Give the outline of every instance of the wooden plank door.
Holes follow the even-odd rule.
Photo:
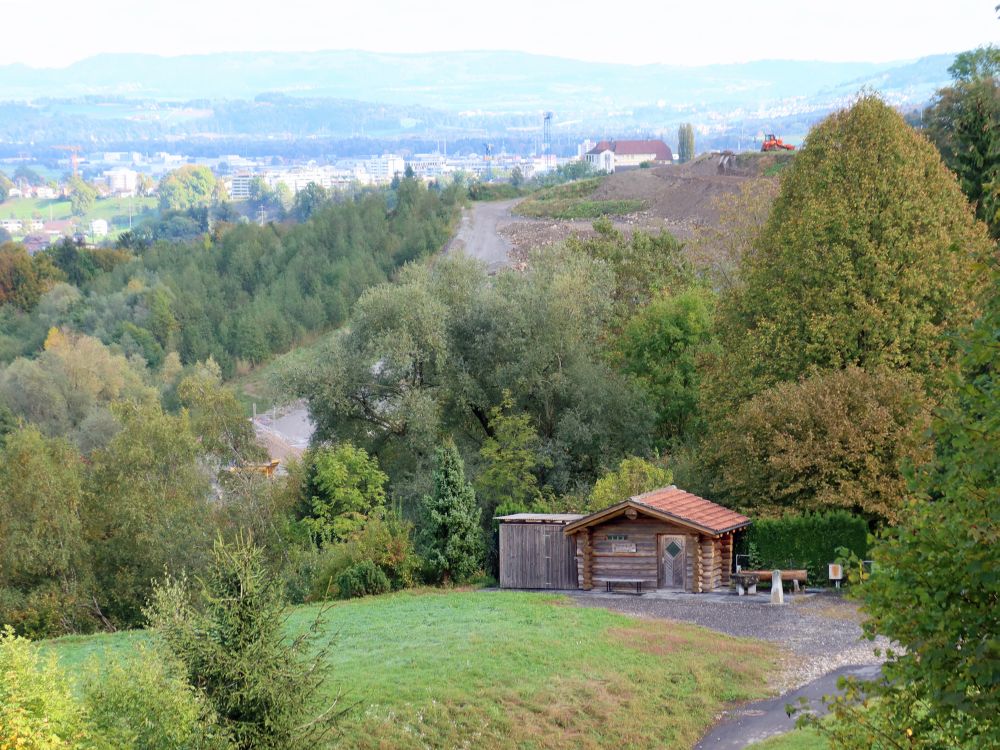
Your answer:
[[[659,588],[676,589],[685,589],[685,570],[686,566],[685,543],[685,537],[678,535],[667,535],[658,535],[658,558],[660,562],[658,574],[658,584]]]

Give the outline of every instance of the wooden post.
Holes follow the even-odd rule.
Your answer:
[[[593,552],[592,535],[590,529],[584,529],[581,533],[583,537],[582,541],[583,547],[583,584],[582,588],[590,591],[593,587]]]

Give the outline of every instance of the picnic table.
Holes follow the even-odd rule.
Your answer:
[[[636,595],[642,595],[642,586],[644,581],[641,579],[629,579],[621,578],[619,579],[607,579],[606,582],[607,592],[613,593],[613,587],[616,585],[626,585],[635,586],[635,591]]]

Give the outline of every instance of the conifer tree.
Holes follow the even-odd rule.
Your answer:
[[[424,517],[421,538],[428,578],[436,582],[453,583],[467,582],[480,570],[483,560],[484,544],[480,524],[481,510],[477,505],[474,489],[465,479],[463,462],[454,443],[449,441],[436,450],[436,468],[434,474],[434,492],[423,499]]]

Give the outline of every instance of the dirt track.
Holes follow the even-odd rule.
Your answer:
[[[512,245],[509,239],[498,232],[498,226],[502,223],[516,222],[518,218],[512,217],[510,209],[517,203],[517,199],[493,202],[477,202],[470,208],[463,211],[460,227],[455,237],[445,249],[445,253],[463,252],[486,263],[489,273],[510,265],[511,261],[509,255]]]

